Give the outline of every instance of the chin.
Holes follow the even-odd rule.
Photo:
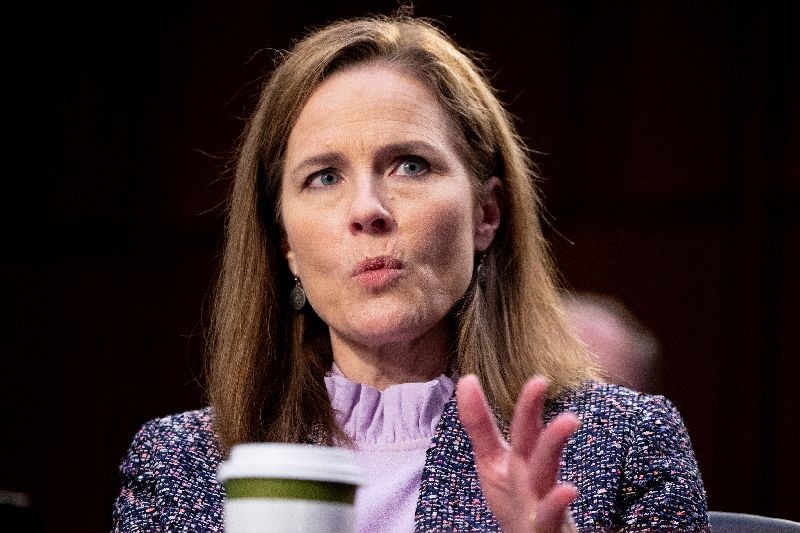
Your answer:
[[[366,321],[366,322],[351,330],[350,336],[357,342],[362,345],[375,347],[383,345],[406,342],[410,342],[423,335],[428,328],[426,328],[420,324],[412,326],[408,324],[388,323],[380,321]]]
[[[422,336],[440,321],[444,315],[437,320],[429,310],[407,309],[393,309],[389,306],[384,306],[380,308],[359,310],[348,314],[351,319],[345,329],[350,331],[347,336],[357,342],[366,346],[376,346],[401,342],[411,342]]]

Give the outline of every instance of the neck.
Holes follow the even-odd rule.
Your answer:
[[[343,375],[352,381],[368,385],[381,391],[393,384],[430,381],[445,372],[449,358],[449,338],[445,327],[436,327],[418,338],[407,342],[386,343],[378,345],[368,345],[344,338],[332,330],[330,333],[333,358]]]

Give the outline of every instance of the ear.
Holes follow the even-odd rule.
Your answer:
[[[503,191],[503,187],[502,183],[498,177],[492,176],[484,183],[476,210],[475,236],[474,234],[475,250],[478,252],[484,252],[492,243],[501,220],[501,204],[500,199]]]
[[[287,238],[285,234],[281,237],[281,253],[286,260],[290,271],[295,277],[298,277],[298,271],[296,261],[296,257],[293,251],[290,246]]]

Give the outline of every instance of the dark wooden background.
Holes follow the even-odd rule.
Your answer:
[[[800,90],[798,70],[800,13],[797,2],[474,2],[418,0],[417,14],[438,18],[460,43],[483,52],[531,147],[539,150],[554,251],[567,282],[574,288],[618,295],[661,339],[664,360],[655,389],[671,398],[683,413],[694,442],[713,509],[759,513],[798,520],[800,325],[797,272],[800,267]],[[237,3],[141,2],[120,5],[76,3],[8,7],[3,20],[4,138],[2,276],[4,280],[1,395],[3,409],[0,488],[28,492],[50,531],[105,531],[110,525],[111,504],[119,489],[117,466],[137,428],[149,418],[202,406],[203,313],[218,260],[230,153],[276,49],[284,48],[304,27],[344,16],[391,11],[395,2],[246,2]]]

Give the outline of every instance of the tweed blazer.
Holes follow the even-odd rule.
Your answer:
[[[678,412],[666,398],[637,393],[618,386],[591,382],[576,391],[569,392],[547,405],[546,421],[562,411],[572,411],[580,418],[581,426],[568,442],[561,465],[560,478],[577,486],[580,494],[570,508],[580,531],[709,531],[705,491],[687,432]],[[224,490],[215,475],[222,456],[212,429],[213,411],[208,408],[148,421],[137,434],[121,466],[122,490],[113,508],[114,531],[134,532],[175,531],[222,531]],[[501,531],[483,496],[475,466],[471,442],[459,420],[455,397],[446,404],[425,459],[414,525],[415,531]]]

